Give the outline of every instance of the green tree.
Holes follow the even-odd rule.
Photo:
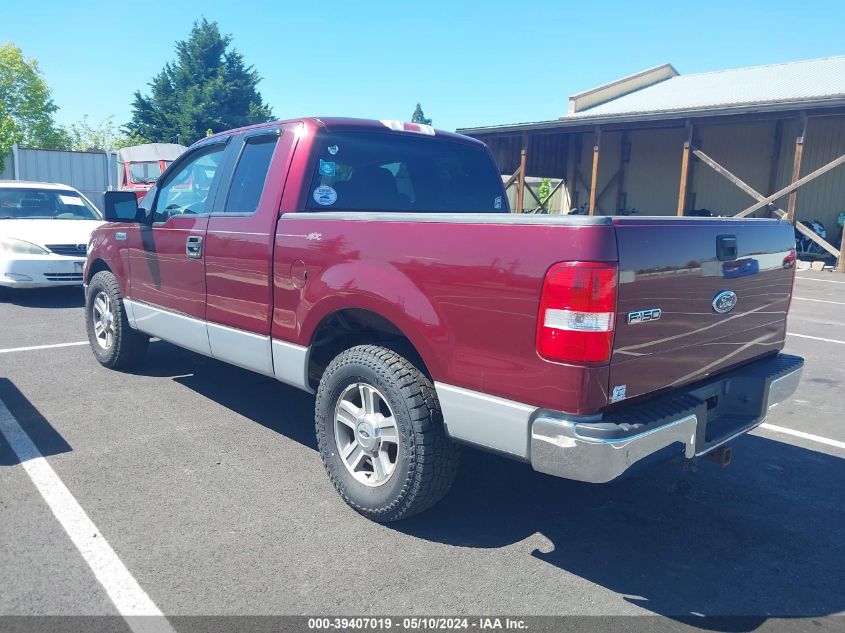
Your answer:
[[[420,124],[431,125],[432,123],[432,118],[426,118],[424,113],[419,102],[418,102],[411,118],[411,122]]]
[[[132,145],[140,144],[146,142],[142,138],[122,133],[115,124],[112,115],[95,124],[90,123],[87,115],[83,115],[81,121],[70,125],[66,130],[69,140],[70,149],[79,151],[96,150],[115,150]]]
[[[124,126],[127,133],[150,141],[175,142],[177,138],[184,144],[189,144],[205,136],[208,129],[216,133],[228,129],[262,122],[273,119],[270,107],[264,103],[256,87],[261,78],[252,66],[247,66],[241,54],[231,47],[232,35],[221,35],[216,22],[209,22],[204,18],[194,24],[188,39],[176,43],[176,59],[165,64],[163,70],[152,79],[148,96],[137,90],[134,96],[132,120]]]
[[[36,60],[25,58],[21,49],[12,43],[8,43],[0,47],[0,168],[14,143],[43,148],[65,148],[68,143],[67,133],[55,123],[53,116],[58,109],[51,98],[51,90],[44,80]]]

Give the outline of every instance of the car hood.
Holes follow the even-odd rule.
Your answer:
[[[0,237],[5,237],[19,239],[41,246],[48,244],[88,244],[91,233],[105,222],[97,220],[30,219],[7,219],[0,221]]]

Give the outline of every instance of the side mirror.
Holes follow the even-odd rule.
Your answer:
[[[104,213],[106,221],[113,222],[134,222],[143,223],[146,219],[146,215],[138,206],[138,201],[135,192],[129,191],[107,191],[104,195]]]

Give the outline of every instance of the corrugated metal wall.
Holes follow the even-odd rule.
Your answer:
[[[788,185],[791,181],[798,124],[797,119],[787,119],[782,121],[782,133],[775,181],[770,191],[770,174],[774,152],[776,121],[704,126],[696,127],[696,143],[707,154],[759,192],[767,195]],[[797,196],[796,217],[801,220],[819,220],[828,228],[828,237],[834,241],[832,233],[837,231],[836,221],[838,214],[845,210],[845,167],[839,167],[800,188]],[[705,208],[724,215],[737,213],[753,203],[753,199],[700,161],[695,161],[691,190],[694,196],[692,208]],[[845,153],[845,117],[810,117],[806,133],[801,172],[804,176]],[[786,211],[789,197],[785,196],[775,203]],[[766,215],[761,211],[758,216]]]
[[[617,208],[618,192],[618,174],[620,166],[622,133],[618,132],[602,133],[598,175],[597,198],[597,213],[607,215],[615,213]],[[574,188],[572,198],[574,206],[581,206],[589,201],[589,186],[591,178],[595,133],[586,133],[581,135],[579,153],[575,142],[576,148],[572,151],[576,154],[575,171],[571,172],[570,177],[573,181]]]
[[[59,183],[68,185],[80,191],[98,207],[102,208],[104,190],[116,186],[116,159],[114,154],[101,152],[77,152],[26,148],[20,147],[17,153],[18,161],[17,170],[18,180]],[[15,167],[11,153],[6,159],[3,172],[3,179],[14,179]]]
[[[568,136],[559,134],[531,134],[528,144],[527,165],[526,171],[530,176],[554,178],[564,178],[566,173],[567,162]],[[509,175],[514,173],[518,168],[520,159],[520,151],[523,146],[524,140],[522,135],[500,136],[491,135],[477,137],[487,144],[491,151],[501,174]]]
[[[685,138],[685,131],[681,129],[636,130],[629,133],[631,148],[631,159],[626,167],[625,186],[628,207],[636,210],[639,215],[671,215],[676,213],[680,175],[682,149]]]
[[[797,194],[796,217],[802,220],[819,220],[825,225],[829,242],[836,241],[837,226],[836,221],[838,214],[845,211],[845,166],[840,166],[799,189]],[[830,117],[810,118],[807,126],[801,172],[802,177],[845,153],[845,117]],[[798,125],[794,122],[784,128],[782,156],[778,173],[776,190],[785,186],[790,182],[794,156],[794,143]],[[786,209],[787,197],[777,202],[781,208]]]
[[[764,194],[768,193],[775,128],[775,122],[753,122],[738,124],[714,125],[695,128],[695,145],[712,158],[756,190]],[[720,215],[734,214],[753,204],[755,200],[708,166],[695,159],[691,184],[692,198],[689,202],[689,209],[707,209]],[[676,160],[680,161],[681,152],[678,148]]]

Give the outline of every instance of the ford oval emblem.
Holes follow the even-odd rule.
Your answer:
[[[722,314],[732,311],[738,302],[738,298],[735,292],[728,290],[721,292],[715,296],[712,302],[712,306],[715,312]]]

